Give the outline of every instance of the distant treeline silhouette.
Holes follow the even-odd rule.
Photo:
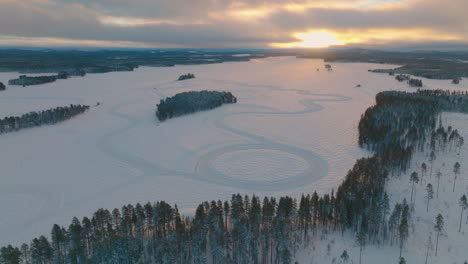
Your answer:
[[[224,103],[236,103],[237,101],[236,97],[231,94],[233,93],[227,92],[209,91],[203,90],[205,91],[193,91],[176,94],[175,96],[162,99],[157,106],[156,116],[160,121],[179,116],[196,112],[215,108],[220,106]]]
[[[187,73],[189,74],[186,74],[179,76],[178,81],[187,80],[187,79],[191,79],[195,78],[195,75],[191,73]]]
[[[73,105],[62,107],[57,107],[52,109],[36,112],[30,112],[26,114],[19,116],[14,116],[6,117],[0,120],[0,134],[5,133],[17,131],[23,129],[37,126],[54,124],[59,122],[64,121],[84,112],[90,108],[86,105],[75,105],[71,104]]]

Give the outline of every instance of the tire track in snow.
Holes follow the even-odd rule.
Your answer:
[[[35,203],[39,202],[40,206],[36,208],[35,212],[31,218],[16,218],[14,222],[8,224],[8,229],[23,230],[23,227],[29,227],[34,226],[34,224],[51,215],[56,215],[57,208],[61,208],[63,200],[64,200],[63,193],[59,191],[51,191],[48,187],[50,186],[44,185],[22,184],[20,185],[14,186],[14,188],[9,187],[5,188],[0,187],[0,191],[2,199],[8,199],[9,195],[13,196],[18,195],[22,195],[29,196]]]
[[[295,92],[301,95],[311,96],[316,98],[303,99],[299,102],[304,106],[303,110],[291,112],[276,110],[271,108],[254,105],[255,107],[267,110],[268,111],[248,111],[224,114],[215,119],[214,127],[251,140],[256,143],[230,145],[215,149],[201,156],[195,167],[193,172],[185,172],[162,167],[120,149],[113,144],[113,138],[138,125],[138,120],[133,117],[124,114],[118,110],[138,102],[128,102],[117,105],[110,110],[109,114],[127,121],[128,125],[104,135],[97,143],[97,147],[108,156],[138,171],[142,174],[121,183],[111,189],[124,188],[130,184],[137,182],[146,177],[169,176],[175,176],[229,187],[233,187],[247,190],[270,191],[286,190],[302,186],[326,176],[328,171],[328,164],[321,156],[312,151],[274,141],[262,136],[229,126],[225,120],[229,117],[237,115],[250,115],[254,114],[269,115],[299,115],[321,111],[324,107],[316,102],[336,102],[349,100],[352,98],[336,94],[316,94],[305,90],[287,89],[276,86],[233,82],[236,86],[259,87],[282,91]],[[260,181],[240,179],[223,174],[211,168],[210,163],[214,158],[225,153],[240,150],[270,149],[287,153],[303,158],[310,164],[309,169],[301,173],[283,179],[268,181]],[[157,95],[160,99],[165,96],[161,91],[175,87],[163,87],[174,82],[166,82],[158,85],[158,89],[145,90],[145,94]]]
[[[319,155],[312,151],[297,147],[277,142],[260,135],[255,134],[229,126],[226,120],[229,117],[243,115],[299,115],[321,111],[324,107],[315,102],[335,101],[336,102],[349,100],[352,98],[334,94],[317,94],[303,90],[285,89],[275,86],[263,86],[271,89],[283,91],[294,91],[298,94],[319,97],[300,100],[300,103],[305,107],[304,110],[291,112],[285,111],[254,111],[230,113],[215,121],[215,127],[249,139],[259,143],[258,144],[240,145],[232,145],[217,149],[203,155],[197,165],[197,171],[200,177],[207,177],[203,175],[210,175],[209,178],[219,180],[220,178],[233,184],[242,183],[243,187],[247,186],[256,190],[269,191],[276,191],[296,188],[325,177],[328,171],[328,163]],[[309,169],[302,172],[296,175],[278,180],[265,181],[245,180],[232,177],[222,174],[211,167],[210,161],[224,154],[240,150],[254,150],[256,149],[268,149],[280,151],[301,157],[309,163]],[[244,85],[244,83],[239,84]]]

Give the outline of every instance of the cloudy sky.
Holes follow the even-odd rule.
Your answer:
[[[95,46],[118,47],[185,48],[302,48],[326,47],[331,45],[356,47],[400,48],[404,47],[437,49],[441,48],[468,49],[468,0],[268,0],[88,0],[0,0],[0,46]]]

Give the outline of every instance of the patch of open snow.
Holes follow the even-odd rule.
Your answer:
[[[257,181],[268,181],[282,179],[299,174],[307,170],[312,174],[311,167],[306,160],[298,156],[289,153],[276,150],[258,149],[253,149],[248,145],[246,150],[238,150],[222,154],[213,160],[212,163],[213,168],[221,173],[243,179],[254,179]]]

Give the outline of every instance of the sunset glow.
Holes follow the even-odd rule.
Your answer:
[[[321,48],[328,47],[334,45],[342,45],[346,42],[338,39],[337,39],[335,35],[326,31],[319,31],[315,32],[301,33],[294,34],[294,37],[302,41],[297,42],[285,43],[273,43],[272,46],[282,48],[292,48],[296,47],[303,48]]]
[[[0,0],[0,46],[7,46],[11,43],[27,46],[35,45],[48,39],[53,40],[49,44],[65,46],[75,43],[98,43],[99,46],[114,42],[120,43],[137,43],[136,46],[202,48],[230,48],[234,47],[251,48],[321,48],[334,46],[397,47],[415,46],[422,47],[436,43],[443,48],[450,42],[450,46],[468,47],[468,21],[464,12],[468,7],[468,0],[450,0],[450,4],[443,5],[439,0],[326,0],[257,1],[237,0],[225,0],[221,1],[201,0],[189,6],[185,0],[158,1],[148,0],[131,1],[117,0],[113,1],[99,0],[80,1],[76,0]],[[16,40],[10,36],[17,36]]]

